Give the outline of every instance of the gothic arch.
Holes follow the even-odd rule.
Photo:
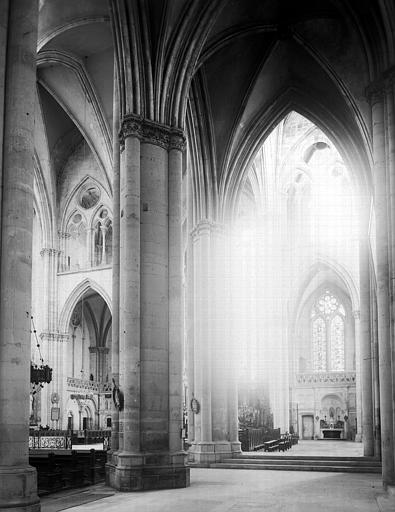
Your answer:
[[[330,271],[344,287],[343,289],[350,297],[352,311],[359,311],[359,294],[355,283],[351,275],[346,268],[337,261],[327,258],[321,258],[309,268],[301,279],[297,288],[299,290],[295,299],[295,305],[291,317],[294,330],[304,306],[310,295],[320,288],[324,288],[330,282],[326,276],[322,274],[320,281],[313,283],[314,278],[318,277],[320,272]]]
[[[75,307],[77,304],[88,290],[93,290],[101,296],[107,305],[111,314],[112,314],[112,304],[111,299],[106,291],[97,283],[91,279],[86,278],[78,284],[70,294],[64,305],[59,318],[59,329],[61,333],[67,333],[71,317]]]
[[[302,88],[293,85],[285,88],[268,108],[261,109],[249,125],[235,152],[229,160],[229,170],[220,184],[221,212],[223,218],[233,218],[236,212],[236,207],[244,178],[258,151],[268,136],[286,115],[294,111],[308,119],[320,129],[333,143],[341,155],[352,176],[355,180],[361,193],[368,194],[371,190],[371,173],[372,161],[370,143],[355,121],[350,119],[347,126],[338,114],[332,111],[318,99],[306,94]]]

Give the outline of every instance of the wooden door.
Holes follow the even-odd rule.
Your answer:
[[[308,439],[310,440],[314,438],[314,420],[312,415],[304,415],[306,416],[302,416],[302,439]]]

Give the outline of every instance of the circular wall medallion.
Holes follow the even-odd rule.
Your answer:
[[[80,205],[85,209],[89,209],[96,205],[98,202],[100,198],[100,192],[99,188],[94,185],[90,185],[81,192],[80,197]]]
[[[193,413],[198,414],[200,411],[200,404],[196,398],[192,398],[191,403],[190,402],[191,409]]]

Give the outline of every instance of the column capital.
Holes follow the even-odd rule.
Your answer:
[[[210,234],[214,233],[219,234],[225,234],[225,227],[223,224],[208,220],[209,219],[202,219],[197,223],[191,231],[190,234],[193,240],[195,240],[204,234]]]
[[[125,139],[129,137],[136,137],[143,143],[151,143],[167,150],[176,149],[184,152],[186,145],[186,139],[183,131],[177,128],[170,127],[155,121],[144,119],[143,117],[132,114],[128,114],[124,116],[121,124],[120,135],[121,150],[123,148]]]
[[[186,139],[185,135],[183,131],[175,128],[172,128],[170,133],[169,146],[169,150],[178,150],[182,152],[184,152],[186,148]]]
[[[360,318],[360,312],[359,310],[355,310],[351,313],[353,313],[353,316],[355,320],[359,320]]]

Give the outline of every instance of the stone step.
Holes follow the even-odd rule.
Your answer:
[[[238,459],[247,459],[270,460],[309,460],[314,461],[318,460],[329,461],[360,461],[379,462],[377,458],[371,457],[340,456],[324,456],[314,455],[316,456],[308,455],[280,455],[272,454],[268,455],[260,453],[255,452],[245,452],[240,456],[238,456]]]
[[[324,466],[332,465],[341,466],[374,467],[381,468],[381,462],[376,460],[368,460],[361,458],[348,460],[338,459],[324,460],[320,459],[314,460],[306,458],[299,458],[263,457],[259,459],[255,458],[242,458],[225,459],[221,462],[229,464],[266,464],[289,465],[301,465]]]
[[[251,463],[241,464],[232,462],[234,463],[229,463],[223,462],[210,464],[210,468],[225,469],[236,469],[259,470],[272,470],[295,471],[310,471],[333,472],[362,473],[381,473],[381,466],[356,466],[343,464],[339,465],[333,464],[321,465],[309,464],[311,465],[294,464],[290,465],[274,463],[267,463],[263,464]]]

